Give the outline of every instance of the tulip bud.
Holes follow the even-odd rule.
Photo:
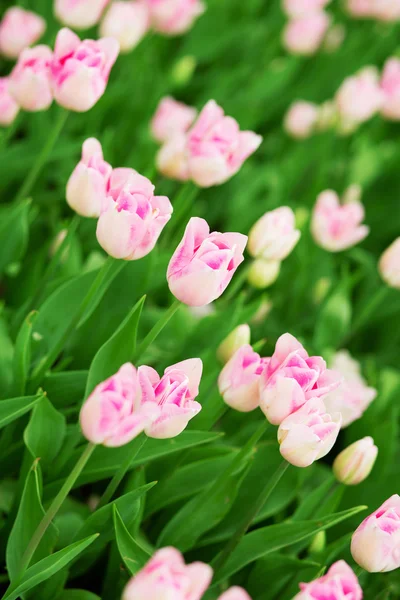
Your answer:
[[[327,33],[324,42],[324,47],[325,51],[332,53],[338,50],[342,45],[345,39],[346,35],[346,31],[345,27],[341,24],[335,24]]]
[[[318,116],[316,126],[316,130],[323,132],[328,130],[332,128],[336,125],[337,119],[337,111],[335,103],[329,100],[319,106]]]
[[[321,277],[316,283],[313,290],[313,300],[316,305],[321,304],[326,297],[332,285],[331,279],[327,277]]]
[[[0,24],[0,53],[10,58],[17,58],[24,49],[36,43],[43,34],[46,28],[46,22],[42,17],[32,12],[16,6],[12,6],[6,11]]]
[[[154,30],[164,34],[173,36],[183,34],[191,28],[195,21],[205,10],[205,6],[201,0],[146,0],[150,12],[151,22]]]
[[[330,18],[324,11],[317,11],[317,12],[298,18],[289,21],[284,29],[283,38],[283,43],[289,53],[301,55],[310,55],[315,54],[320,47],[330,24]]]
[[[379,262],[379,271],[382,278],[389,287],[400,289],[400,236],[388,247],[382,255]]]
[[[187,55],[179,59],[173,67],[172,69],[171,76],[172,81],[176,86],[183,87],[188,84],[191,80],[196,69],[197,65],[197,61],[195,56],[191,55]]]
[[[116,1],[112,3],[101,23],[100,28],[100,33],[101,37],[110,37],[116,39],[119,43],[121,53],[128,53],[136,47],[149,29],[149,15],[146,3],[141,0],[133,1]]]
[[[345,79],[336,94],[335,100],[341,122],[345,129],[355,127],[359,124],[368,120],[380,110],[383,100],[383,95],[379,85],[378,73],[374,67],[366,67],[355,75]]]
[[[54,12],[56,17],[62,24],[75,29],[82,30],[90,28],[97,24],[100,19],[102,13],[110,0],[55,0],[54,7]]]
[[[381,78],[381,88],[383,95],[383,104],[381,112],[384,117],[395,121],[400,120],[400,60],[397,58],[391,58],[386,61]]]
[[[251,600],[251,599],[247,592],[242,588],[235,586],[233,586],[226,591],[220,596],[219,596],[217,600]]]
[[[281,261],[271,261],[260,258],[253,261],[249,269],[247,277],[249,284],[258,289],[264,289],[272,285],[277,279],[280,273]]]
[[[186,153],[186,136],[183,134],[177,134],[166,141],[161,147],[157,154],[156,161],[157,168],[160,173],[166,177],[180,181],[188,181],[190,176],[188,167],[188,163]]]
[[[27,111],[33,112],[45,110],[49,108],[53,100],[53,96],[51,86],[51,67],[53,54],[50,48],[44,45],[39,45],[32,48],[28,48],[22,51],[20,55],[17,63],[11,73],[9,81],[9,88],[10,92],[20,107]]]
[[[289,107],[284,120],[284,128],[289,135],[297,139],[305,139],[311,136],[315,129],[317,123],[319,112],[318,106],[310,102],[302,101],[296,101]]]
[[[10,93],[10,81],[8,77],[0,77],[0,126],[9,126],[15,119],[19,111],[19,106],[14,99]]]
[[[378,453],[378,449],[374,444],[372,437],[366,437],[352,444],[340,453],[336,458],[333,464],[333,471],[337,480],[346,485],[357,485],[366,479],[370,473],[374,465]]]
[[[326,545],[326,532],[324,531],[319,531],[314,537],[309,547],[309,553],[312,554],[320,554],[325,549]]]
[[[267,261],[282,261],[290,254],[300,238],[300,231],[295,229],[295,217],[293,211],[288,207],[284,206],[266,213],[254,224],[249,233],[248,250],[250,255],[256,258],[261,258]]]
[[[362,194],[362,189],[360,185],[358,184],[351,184],[345,191],[342,196],[342,200],[343,204],[349,204],[359,202],[361,202]]]
[[[185,134],[193,122],[197,114],[197,110],[181,102],[176,101],[173,97],[164,97],[159,103],[151,122],[151,133],[155,140],[159,142],[165,142],[178,135]]]
[[[222,341],[217,350],[217,357],[223,364],[227,363],[230,359],[240,347],[246,345],[250,344],[251,331],[249,326],[246,324],[242,324],[237,327]]]
[[[259,404],[260,395],[259,392],[259,381],[265,365],[265,361],[254,351],[250,345],[244,345],[236,351],[236,352],[225,365],[220,374],[218,380],[218,386],[225,403],[229,406],[241,412],[248,412],[254,410]]]
[[[282,6],[286,14],[290,18],[297,18],[308,14],[312,14],[321,11],[331,0],[282,0]]]
[[[267,294],[265,294],[262,300],[258,309],[251,319],[251,323],[253,323],[257,325],[262,323],[270,313],[273,307],[273,303],[269,298]]]

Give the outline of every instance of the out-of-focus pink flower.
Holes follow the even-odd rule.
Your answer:
[[[19,111],[19,106],[11,95],[9,89],[9,77],[0,77],[0,126],[7,126],[11,124],[15,119]]]
[[[395,288],[400,289],[400,236],[388,247],[382,255],[379,264],[379,271],[382,278],[388,286]]]
[[[372,0],[373,8],[373,17],[381,21],[392,22],[400,20],[400,0]]]
[[[218,379],[218,386],[225,403],[229,406],[241,412],[248,412],[253,410],[258,407],[260,399],[259,385],[260,377],[265,365],[265,359],[263,359],[254,351],[250,345],[246,344],[239,348],[236,352],[223,368]]]
[[[100,142],[94,138],[89,138],[84,143],[82,149],[82,156],[81,160],[75,168],[67,184],[66,193],[66,198],[69,206],[79,214],[86,217],[99,217],[105,201],[112,169],[111,165],[104,160],[102,149]]]
[[[357,485],[366,479],[370,473],[376,460],[378,452],[378,448],[374,444],[373,438],[368,436],[361,439],[350,445],[337,456],[333,464],[333,471],[337,480],[347,485]]]
[[[202,372],[202,361],[198,358],[193,358],[178,363],[167,368],[161,378],[155,370],[147,366],[141,366],[138,370],[139,380],[142,391],[142,402],[152,405],[159,411],[159,415],[145,428],[145,432],[149,437],[161,439],[171,438],[180,434],[186,427],[189,421],[199,413],[202,407],[195,399],[199,392],[199,388]]]
[[[52,50],[47,46],[43,45],[39,45],[32,48],[27,48],[22,51],[9,79],[9,90],[12,95],[21,108],[31,112],[40,111],[48,109],[53,100],[53,96],[51,86],[51,72]]]
[[[383,102],[381,112],[386,118],[394,120],[400,120],[400,60],[396,58],[391,58],[385,63],[381,79],[381,89],[383,93]]]
[[[148,6],[143,0],[135,0],[133,1],[116,1],[112,3],[101,23],[100,28],[100,33],[102,37],[110,37],[114,38],[119,42],[120,50],[123,54],[129,52],[137,46],[147,32],[150,26]]]
[[[356,420],[360,418],[373,400],[374,400],[378,392],[373,388],[368,386],[361,374],[360,364],[352,358],[348,351],[342,350],[337,352],[331,365],[333,369],[341,374],[344,378],[341,386],[335,390],[330,392],[324,399],[328,412],[340,412],[342,415],[342,427],[346,427]]]
[[[278,430],[278,439],[282,456],[290,463],[296,466],[304,468],[323,457],[332,449],[340,430],[341,424],[341,413],[327,414],[323,400],[319,397],[313,397],[297,410],[284,419],[281,423]]]
[[[16,6],[12,6],[6,11],[0,24],[0,53],[10,58],[17,58],[23,50],[37,42],[43,34],[46,28],[46,23],[44,19],[35,13]]]
[[[241,324],[228,334],[228,336],[222,341],[217,350],[217,358],[225,365],[239,349],[243,346],[250,343],[251,335],[251,331],[248,324]]]
[[[177,101],[171,97],[164,97],[160,102],[157,108],[151,123],[151,131],[154,139],[160,142],[165,142],[178,135],[186,133],[189,128],[192,124],[196,117],[197,112],[194,108]]]
[[[303,17],[302,16],[319,12],[331,1],[329,0],[283,0],[282,2],[283,8],[288,17],[293,18]]]
[[[154,247],[163,228],[170,219],[173,210],[169,199],[164,196],[154,196],[154,186],[149,180],[132,169],[124,168],[118,168],[113,171],[109,183],[107,193],[97,225],[97,238],[99,243],[107,253],[117,259],[132,260],[137,260],[148,254]]]
[[[158,412],[153,404],[143,404],[142,399],[142,393],[140,388],[137,370],[132,364],[127,363],[121,367],[117,373],[98,385],[82,406],[80,414],[80,423],[83,434],[90,442],[110,447],[117,447],[126,444],[144,430]]]
[[[367,571],[372,573],[377,572],[386,572],[391,571],[400,567],[400,496],[395,494],[386,501],[374,512],[363,521],[353,534],[351,544],[351,552],[354,560],[363,568]]]
[[[356,575],[350,567],[344,560],[340,560],[332,565],[326,574],[308,583],[300,583],[300,591],[292,600],[362,600],[363,594]]]
[[[54,5],[54,12],[56,17],[62,24],[79,30],[87,29],[96,25],[99,21],[106,6],[111,0],[55,0]]]
[[[200,600],[211,582],[213,572],[211,567],[201,562],[194,562],[186,566],[182,554],[174,548],[167,547],[155,552],[153,556],[148,562],[128,583],[123,592],[122,600],[158,600],[162,599],[169,600]]]
[[[314,103],[303,101],[295,101],[290,107],[285,116],[284,125],[286,132],[293,137],[299,139],[307,139],[313,132],[317,123],[319,112],[318,106]]]
[[[220,596],[219,596],[218,600],[251,600],[250,596],[248,594],[243,588],[235,586],[233,586],[226,591]]]
[[[346,6],[347,10],[351,16],[356,17],[365,17],[369,18],[373,16],[373,8],[374,0],[347,0],[347,4]]]
[[[266,365],[260,380],[260,407],[270,422],[276,425],[281,423],[287,417],[299,409],[310,399],[323,397],[341,384],[341,376],[336,372],[326,368],[326,364],[322,357],[314,356],[310,357],[304,348],[296,338],[287,332],[279,338],[276,344],[274,353],[271,358],[265,359]]]
[[[81,41],[77,35],[65,27],[59,31],[56,39],[52,69],[52,79],[55,100],[62,106],[72,111],[84,112],[93,107],[105,92],[106,87],[111,69],[119,53],[119,44],[114,38],[103,38],[99,40],[87,40]]]
[[[187,150],[190,175],[194,182],[201,187],[208,187],[223,183],[237,173],[246,159],[258,148],[262,140],[260,136],[251,131],[241,131],[236,120],[231,117],[225,116],[222,108],[215,101],[210,100],[201,111],[194,125],[188,133]]]
[[[267,260],[273,260],[280,261],[284,259],[290,254],[297,243],[301,234],[299,230],[295,229],[295,216],[291,208],[284,206],[266,213],[254,224],[249,233],[248,250],[251,255],[256,258],[263,258]]]
[[[186,151],[186,134],[177,134],[163,144],[157,154],[156,160],[157,168],[161,174],[169,178],[181,181],[188,181],[190,176]]]
[[[366,67],[355,75],[345,79],[336,94],[335,101],[339,116],[344,129],[350,129],[368,120],[376,114],[381,108],[383,100],[383,94],[379,85],[379,77],[377,71],[372,67]]]
[[[324,11],[319,11],[302,17],[291,20],[286,24],[283,34],[283,44],[289,53],[302,55],[314,55],[320,47],[330,24],[330,17]]]
[[[361,224],[365,215],[364,208],[361,202],[351,202],[341,205],[338,195],[333,190],[326,190],[319,195],[315,206],[313,212],[311,224],[311,231],[315,241],[321,247],[331,252],[338,252],[350,248],[364,239],[369,234],[369,227]]]
[[[237,233],[228,233],[210,232],[209,226],[203,218],[192,217],[187,226],[183,238],[172,257],[169,264],[167,274],[168,284],[171,291],[180,301],[190,306],[203,306],[217,299],[225,290],[232,278],[237,268],[244,261],[243,254],[247,241],[247,236]]]
[[[167,35],[178,35],[184,33],[190,29],[195,21],[205,10],[205,4],[200,0],[146,0],[150,13],[152,27],[157,31]]]

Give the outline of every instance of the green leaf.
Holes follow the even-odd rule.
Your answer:
[[[24,442],[34,458],[39,458],[43,460],[47,467],[57,456],[62,446],[66,432],[66,421],[64,416],[55,409],[47,398],[43,397],[41,401],[34,407],[30,420],[24,432]]]
[[[85,590],[75,589],[66,589],[56,600],[102,600],[99,596]]]
[[[12,262],[18,262],[23,256],[26,250],[29,232],[29,224],[28,219],[31,202],[31,200],[25,200],[15,205],[9,205],[6,215],[2,215],[0,227],[0,245],[1,249],[0,258],[0,276],[6,267]]]
[[[13,392],[16,396],[25,394],[25,389],[29,371],[31,354],[31,349],[32,331],[33,325],[38,313],[36,311],[32,311],[26,318],[19,331],[16,339],[13,363],[13,371],[14,375]]]
[[[272,525],[258,529],[247,534],[232,553],[230,557],[220,572],[216,574],[214,581],[215,584],[229,577],[243,568],[256,560],[281,549],[312,537],[320,531],[332,527],[344,520],[350,518],[359,512],[366,509],[365,505],[354,508],[321,518],[320,520],[303,522],[294,522],[288,521],[282,524]]]
[[[11,588],[4,596],[4,600],[17,600],[22,594],[31,589],[43,581],[47,580],[64,567],[85,550],[98,536],[96,534],[77,542],[47,557],[33,565],[27,570],[15,590]]]
[[[43,387],[51,400],[54,407],[58,409],[70,406],[80,406],[84,397],[85,390],[88,374],[88,370],[81,370],[79,371],[64,371],[57,373],[50,373],[44,378]]]
[[[14,398],[0,401],[0,429],[27,413],[32,408],[41,401],[43,397],[42,392],[39,395]]]
[[[143,306],[145,299],[144,295],[135,305],[114,334],[98,351],[94,358],[90,367],[86,388],[85,397],[89,395],[97,385],[115,373],[123,364],[132,360],[136,348],[136,344],[138,325]]]
[[[351,324],[352,308],[349,293],[346,286],[342,284],[340,287],[335,290],[324,305],[319,315],[315,326],[314,343],[316,347],[322,351],[328,348],[337,348],[346,334],[348,333]]]
[[[113,513],[114,520],[115,536],[119,552],[124,563],[131,575],[133,575],[141,569],[152,556],[141,546],[136,542],[127,529],[121,517],[115,504],[114,505],[114,515]]]
[[[313,517],[321,505],[330,493],[336,481],[334,476],[330,476],[311,492],[306,497],[293,514],[292,520],[297,521],[304,521]]]

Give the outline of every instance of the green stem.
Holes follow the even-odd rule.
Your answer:
[[[21,116],[22,112],[19,112],[13,122],[7,129],[4,133],[1,139],[0,144],[1,149],[8,145],[9,141],[11,140],[19,126]]]
[[[148,438],[143,432],[138,438],[132,453],[129,454],[125,462],[123,462],[109,483],[99,502],[97,509],[101,508],[109,503],[115,492],[126,474],[130,468],[132,463],[145,444]]]
[[[347,342],[356,333],[361,329],[378,307],[382,304],[391,288],[382,285],[367,303],[361,311],[358,317],[355,321],[353,325],[352,329],[349,335],[346,340]]]
[[[235,532],[219,555],[218,555],[214,565],[214,572],[217,573],[222,569],[229,557],[236,548],[243,537],[262,508],[289,466],[288,461],[283,461],[271,479],[269,479],[254,503],[239,524]]]
[[[58,117],[55,121],[53,128],[50,132],[45,144],[38,156],[23,184],[17,194],[15,201],[17,202],[28,197],[36,181],[47,161],[66,122],[69,112],[63,109],[59,113]]]
[[[135,357],[135,361],[137,361],[154,341],[180,307],[182,303],[176,299],[170,307],[153,327],[144,339],[140,345],[136,353]]]

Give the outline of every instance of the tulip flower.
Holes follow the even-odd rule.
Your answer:
[[[164,34],[173,36],[182,34],[189,30],[195,21],[205,10],[205,6],[201,0],[146,0],[150,12],[151,24],[154,30]]]
[[[64,25],[80,30],[87,29],[97,24],[100,19],[103,12],[110,0],[54,0],[54,12],[57,19]]]
[[[244,162],[261,144],[262,137],[251,131],[241,131],[235,119],[225,116],[222,108],[211,99],[201,111],[195,123],[188,133],[187,145],[188,163],[191,179],[202,188],[222,184],[238,172]]]
[[[378,452],[378,448],[374,444],[373,438],[368,436],[361,439],[350,445],[337,456],[333,464],[333,471],[337,480],[347,485],[357,485],[366,479],[372,470],[376,460]]]
[[[233,586],[226,591],[220,596],[219,596],[217,600],[251,600],[250,596],[248,594],[244,589],[237,586]]]
[[[188,181],[190,176],[186,152],[186,136],[183,134],[177,134],[164,143],[157,154],[156,160],[157,168],[161,174],[166,177],[180,181]]]
[[[363,593],[358,581],[357,577],[354,572],[344,560],[340,560],[332,565],[326,574],[308,583],[300,583],[300,587],[301,591],[292,599],[295,600],[362,600]]]
[[[372,0],[373,8],[373,14],[374,18],[386,22],[394,22],[400,20],[400,4],[399,0]]]
[[[313,211],[311,226],[311,232],[317,244],[326,250],[333,252],[338,252],[349,248],[355,245],[364,239],[369,234],[369,227],[362,224],[365,214],[363,205],[357,201],[349,202],[345,204],[340,204],[339,196],[333,190],[326,190],[319,195]]]
[[[150,25],[148,8],[146,4],[143,0],[136,0],[132,1],[116,1],[112,3],[101,23],[100,28],[100,35],[103,37],[111,37],[116,39],[119,44],[121,53],[128,53],[136,47],[148,31]]]
[[[299,139],[305,139],[311,136],[315,129],[318,120],[319,110],[317,105],[313,103],[304,101],[295,101],[290,107],[285,117],[284,126],[286,132],[294,138]]]
[[[283,0],[282,2],[283,8],[288,17],[293,18],[302,17],[302,16],[319,12],[328,4],[329,4],[330,0]]]
[[[217,356],[220,361],[225,364],[229,361],[239,348],[243,347],[242,346],[250,344],[251,333],[250,328],[247,324],[243,324],[238,326],[222,341],[217,350]]]
[[[387,118],[393,120],[400,120],[400,60],[396,58],[391,58],[386,61],[382,74],[380,85],[383,95],[383,99],[381,111],[382,115]]]
[[[342,415],[342,427],[346,427],[361,417],[370,404],[375,398],[377,394],[376,389],[368,386],[365,380],[362,376],[360,366],[358,362],[352,358],[348,351],[342,350],[337,352],[330,367],[343,376],[343,381],[341,385],[324,397],[324,402],[327,408],[328,412],[340,412]]]
[[[388,572],[400,567],[400,496],[395,494],[386,501],[374,512],[370,515],[361,523],[352,536],[351,545],[351,552],[354,560],[363,568],[370,573],[381,572]]]
[[[267,212],[254,224],[249,233],[248,250],[252,257],[269,260],[280,261],[286,258],[290,254],[297,243],[301,235],[299,230],[295,229],[295,216],[293,212],[289,207],[284,206],[268,212]]]
[[[265,365],[265,359],[261,358],[252,348],[250,345],[246,344],[239,348],[226,364],[219,375],[218,382],[219,390],[226,404],[231,407],[241,412],[248,412],[253,410],[258,407],[260,399],[259,384],[261,375]]]
[[[382,278],[389,287],[400,289],[400,236],[385,250],[380,259],[379,264],[379,271]]]
[[[98,221],[96,234],[99,243],[107,253],[115,258],[127,260],[137,260],[148,254],[154,247],[166,223],[170,220],[173,209],[167,197],[163,196],[154,196],[154,187],[150,181],[132,169],[120,168],[113,171],[109,181],[107,195]]]
[[[270,422],[275,425],[280,424],[293,413],[297,411],[310,400],[322,398],[332,390],[341,385],[341,376],[336,372],[326,368],[326,364],[322,357],[316,356],[309,356],[305,349],[295,337],[287,333],[279,338],[276,344],[274,353],[270,359],[266,359],[266,367],[260,379],[260,407]]]
[[[289,53],[299,55],[311,55],[315,54],[321,45],[328,29],[330,22],[330,18],[324,11],[319,11],[314,13],[298,18],[289,21],[286,26],[283,33],[283,44]]]
[[[350,130],[373,117],[382,108],[383,98],[383,94],[379,86],[379,79],[377,71],[372,67],[366,67],[355,75],[345,79],[336,94],[335,101],[342,127],[346,130]]]
[[[367,17],[368,18],[373,17],[373,5],[375,0],[347,0],[346,8],[349,14],[354,17],[359,18]]]
[[[89,138],[84,143],[82,149],[82,158],[74,170],[67,184],[66,193],[66,198],[69,206],[79,214],[86,217],[100,217],[101,209],[105,202],[112,170],[111,165],[104,161],[102,149],[100,142],[94,138]]]
[[[17,6],[12,6],[5,12],[0,24],[0,53],[10,58],[17,58],[24,49],[36,43],[42,36],[46,28],[46,21],[40,16],[33,12],[25,10]]]
[[[52,78],[54,97],[60,105],[70,110],[78,112],[85,112],[94,106],[104,93],[112,67],[115,62],[119,52],[118,42],[113,38],[103,38],[99,40],[87,40],[81,41],[77,35],[65,27],[58,33],[55,44],[54,56],[52,64]]]
[[[53,98],[51,86],[51,66],[53,54],[50,48],[44,45],[39,45],[32,48],[24,49],[19,56],[18,61],[11,73],[9,81],[9,89],[11,94],[20,107],[27,111],[33,112],[45,110],[52,104]]]
[[[237,233],[228,233],[210,232],[209,226],[204,219],[192,217],[187,226],[183,238],[172,257],[169,264],[167,274],[168,284],[172,294],[182,302],[190,306],[203,306],[210,303],[220,297],[230,282],[237,268],[244,261],[243,254],[247,241],[247,236]]]
[[[159,142],[165,142],[178,135],[186,133],[189,128],[192,124],[196,117],[197,113],[196,109],[177,101],[171,97],[164,97],[160,102],[157,108],[154,116],[151,122],[151,132],[155,140]]]
[[[341,413],[328,414],[322,398],[314,397],[309,400],[298,409],[283,420],[278,428],[278,437],[281,455],[290,463],[298,467],[306,467],[328,454],[335,442],[339,433],[341,425]]]
[[[11,124],[15,119],[19,111],[19,106],[11,95],[10,92],[10,81],[8,77],[0,77],[0,126],[7,126]]]

